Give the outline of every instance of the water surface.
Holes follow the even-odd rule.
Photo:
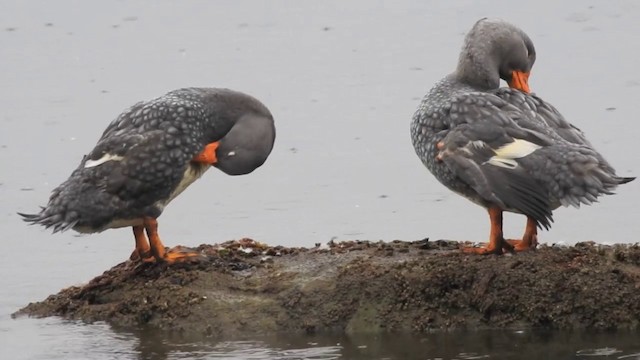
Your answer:
[[[0,265],[0,347],[9,358],[155,358],[138,347],[145,340],[137,334],[115,332],[103,325],[86,326],[53,320],[9,320],[9,314],[30,301],[40,300],[66,286],[83,283],[124,259],[134,246],[129,228],[82,237],[70,232],[53,236],[40,228],[27,228],[14,212],[32,212],[45,203],[51,190],[68,176],[113,118],[138,100],[153,98],[175,88],[190,86],[219,86],[245,91],[262,100],[275,114],[278,133],[275,149],[266,164],[248,177],[230,177],[211,171],[169,206],[160,220],[160,230],[166,245],[212,243],[246,236],[272,244],[307,246],[332,239],[486,239],[489,223],[485,211],[445,189],[423,168],[413,151],[409,136],[409,122],[421,98],[432,84],[454,68],[463,35],[480,16],[497,16],[518,24],[531,35],[539,56],[530,81],[533,90],[559,108],[568,119],[578,125],[623,176],[637,175],[640,164],[637,150],[640,79],[637,69],[640,4],[635,1],[542,1],[517,3],[501,0],[443,2],[437,1],[270,1],[266,2],[224,1],[20,1],[0,0],[0,170],[0,231],[6,255]],[[541,233],[542,242],[636,242],[639,226],[640,182],[635,181],[590,208],[557,210],[553,231]],[[246,358],[237,351],[256,351],[256,358],[286,358],[284,352],[299,346],[309,359],[317,351],[356,359],[359,350],[333,338],[320,349],[310,345],[276,345],[266,340],[208,345],[191,351],[187,342],[168,351],[165,358],[198,357]],[[570,337],[557,343],[568,345],[567,355],[588,347],[621,349],[624,355],[638,350],[618,337],[594,336],[594,347]],[[393,347],[420,352],[422,342],[404,343],[392,335],[381,342],[374,338],[361,340],[366,344],[382,344],[378,357],[394,358]],[[461,353],[497,354],[510,348],[507,343],[494,342],[494,347],[472,350],[458,344],[452,336],[451,351],[433,357],[459,358]],[[505,229],[509,236],[519,236],[524,225],[522,217],[508,216]],[[151,343],[174,343],[157,337]],[[469,342],[481,344],[485,341],[473,337]]]

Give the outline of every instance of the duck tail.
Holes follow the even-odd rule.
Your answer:
[[[18,212],[17,214],[21,216],[22,220],[32,225],[41,225],[48,229],[53,229],[53,233],[62,232],[71,229],[78,223],[78,219],[74,212],[65,213],[64,211],[56,211],[54,207],[48,206],[50,207],[41,207],[41,212],[34,214],[29,214]]]
[[[618,180],[618,184],[625,184],[632,181],[636,179],[636,177],[620,177],[616,180]]]

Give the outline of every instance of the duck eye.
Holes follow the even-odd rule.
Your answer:
[[[535,57],[535,52],[533,48],[528,46],[525,47],[526,51],[526,55],[528,59],[536,58]]]

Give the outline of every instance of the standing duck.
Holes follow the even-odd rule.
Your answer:
[[[486,254],[526,250],[537,247],[537,227],[549,229],[552,222],[552,211],[561,206],[592,204],[600,195],[609,194],[618,186],[634,179],[618,176],[610,165],[593,147],[578,128],[569,123],[554,107],[529,91],[528,78],[536,57],[532,41],[522,30],[507,22],[485,18],[478,21],[466,36],[456,70],[436,84],[424,98],[412,121],[411,128],[412,141],[417,154],[424,164],[440,182],[451,190],[488,209],[491,225],[489,241],[486,247],[462,249],[467,252]],[[527,216],[525,232],[521,240],[504,240],[502,228],[502,215],[505,210]],[[499,88],[500,79],[506,80],[510,88]]]
[[[38,214],[19,214],[29,223],[42,225],[56,232],[71,229],[84,233],[100,232],[107,229],[131,226],[135,237],[135,248],[131,259],[172,263],[197,258],[198,253],[183,248],[166,251],[159,237],[157,220],[167,204],[177,196],[212,166],[230,175],[240,175],[250,173],[265,162],[272,149],[275,137],[274,121],[270,112],[260,101],[248,95],[227,89],[205,88],[186,88],[173,91],[151,101],[137,103],[125,111],[107,127],[93,150],[85,156],[78,167],[65,182],[53,190],[47,205]]]

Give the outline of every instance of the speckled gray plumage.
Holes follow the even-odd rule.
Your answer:
[[[187,88],[173,91],[156,99],[138,103],[126,110],[107,127],[93,150],[85,156],[78,167],[65,182],[53,190],[48,205],[38,214],[24,216],[25,220],[61,231],[71,228],[82,231],[101,231],[115,221],[139,219],[143,216],[159,217],[165,204],[182,179],[188,167],[199,175],[210,166],[192,162],[192,158],[211,142],[220,141],[220,147],[228,152],[234,149],[240,156],[251,150],[248,156],[228,157],[220,155],[217,166],[236,169],[238,174],[250,172],[264,162],[271,151],[275,135],[272,115],[264,105],[249,95],[225,89],[205,88]],[[86,167],[87,162],[100,160],[105,154],[122,157],[122,161],[108,161],[96,166]],[[259,138],[258,142],[244,143],[244,137]],[[238,125],[243,131],[236,130],[230,139],[224,138]],[[259,129],[261,133],[251,134],[254,129]],[[258,125],[246,127],[246,123]]]
[[[411,127],[411,136],[417,155],[438,180],[452,190],[485,207],[496,205],[507,211],[522,213],[535,219],[547,229],[552,221],[552,210],[560,206],[590,204],[603,194],[610,194],[616,186],[634,179],[618,177],[611,166],[591,145],[580,130],[566,121],[556,109],[535,95],[508,88],[498,88],[500,78],[510,77],[510,68],[514,63],[513,56],[520,60],[519,70],[529,72],[535,60],[535,51],[530,39],[519,29],[505,22],[494,20],[480,20],[466,37],[457,70],[436,84],[425,97],[414,115]],[[525,156],[506,160],[506,164],[494,165],[498,149],[513,143],[515,139],[523,140],[533,151]],[[439,141],[443,147],[437,148]]]

